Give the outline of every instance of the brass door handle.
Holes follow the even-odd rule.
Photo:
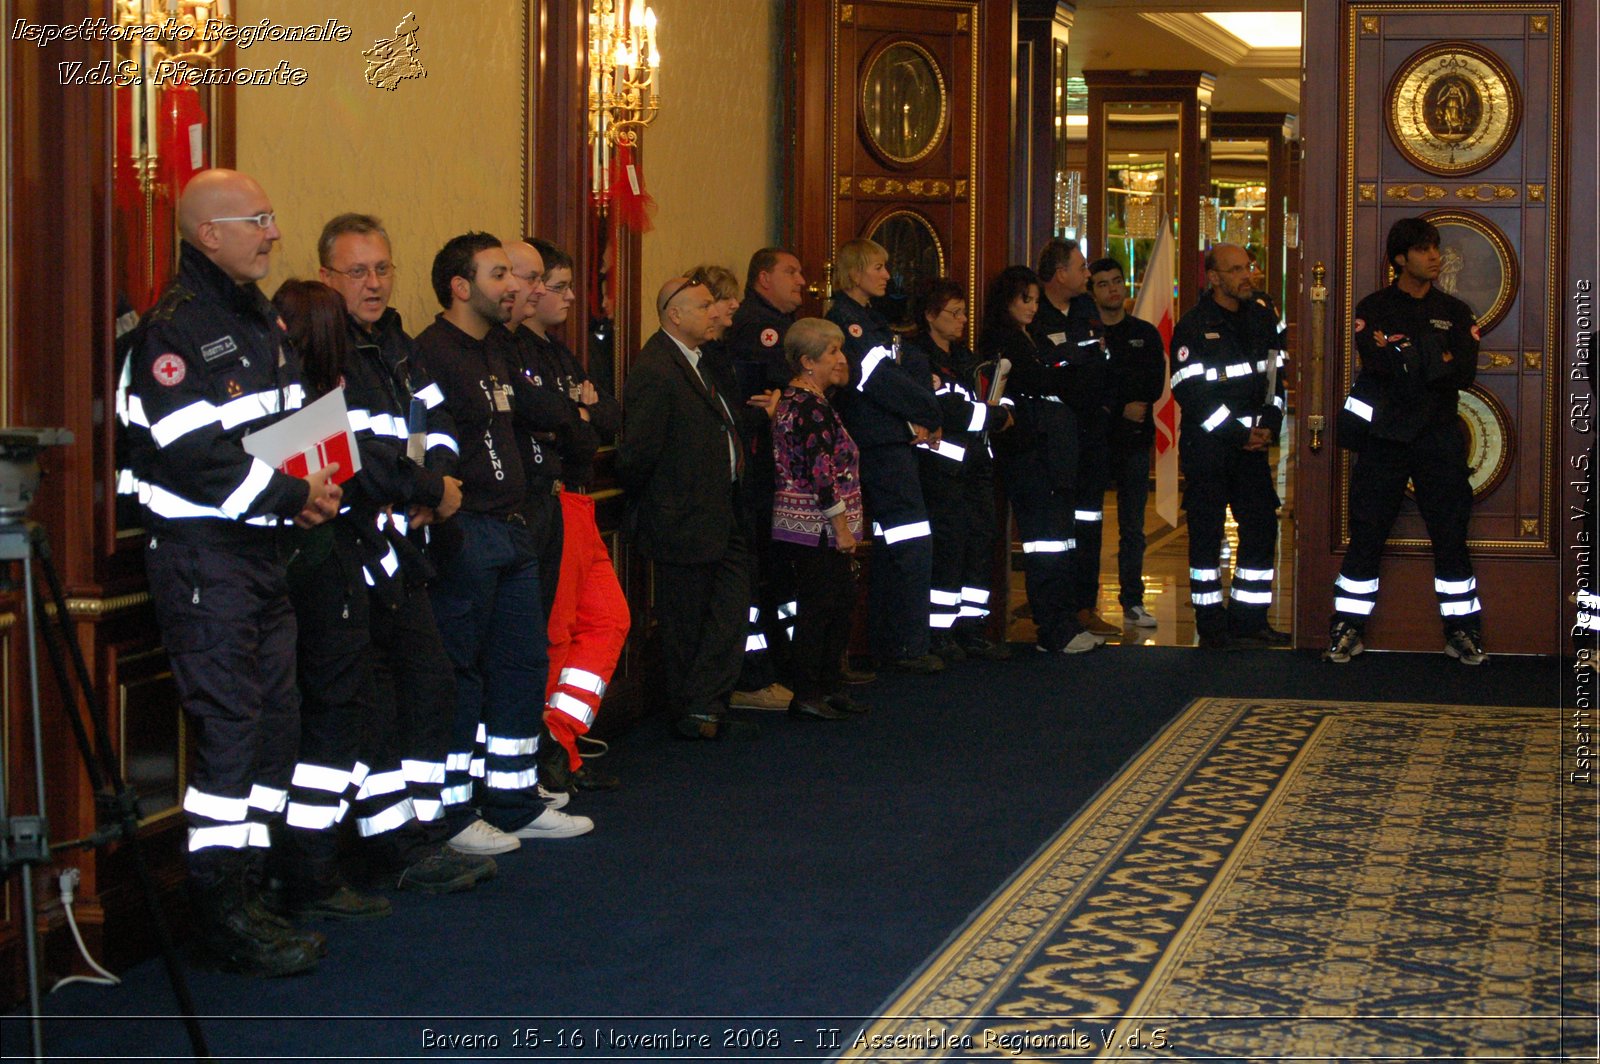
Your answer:
[[[1310,432],[1309,447],[1314,454],[1322,448],[1322,437],[1326,427],[1326,418],[1323,412],[1325,342],[1324,337],[1328,291],[1325,283],[1326,267],[1319,260],[1312,270],[1312,285],[1310,290],[1312,354],[1310,370],[1310,393],[1307,425]]]
[[[820,301],[824,300],[831,294],[832,288],[831,280],[832,270],[832,263],[829,261],[824,263],[823,274],[823,279],[821,283],[814,282],[806,285],[805,290],[807,294]]]

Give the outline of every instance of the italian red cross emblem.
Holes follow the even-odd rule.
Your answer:
[[[771,347],[777,344],[778,340],[778,335],[775,329],[769,327],[763,330],[759,337],[764,346]]]
[[[156,380],[164,386],[174,386],[180,383],[186,376],[186,365],[181,357],[173,353],[166,353],[158,357],[153,364],[152,371]]]

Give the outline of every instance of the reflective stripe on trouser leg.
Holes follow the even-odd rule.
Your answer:
[[[301,761],[295,767],[285,811],[285,823],[292,828],[314,831],[330,831],[341,821],[349,807],[344,794],[351,784],[353,767],[340,768]]]
[[[1230,597],[1233,602],[1247,607],[1269,607],[1272,600],[1272,583],[1274,576],[1274,569],[1256,569],[1235,565],[1230,592]]]
[[[1362,628],[1375,609],[1380,583],[1379,579],[1358,579],[1341,572],[1334,583],[1334,605],[1335,619]]]
[[[398,829],[416,817],[412,800],[407,791],[408,783],[404,769],[396,764],[369,773],[358,789],[353,804],[357,831],[364,839]]]
[[[1481,617],[1481,606],[1476,593],[1476,577],[1469,575],[1463,578],[1451,579],[1436,577],[1434,584],[1442,620],[1447,628],[1460,628],[1477,631]]]
[[[959,590],[933,588],[930,592],[929,625],[932,629],[946,630],[952,627],[961,615],[961,604],[962,596]]]

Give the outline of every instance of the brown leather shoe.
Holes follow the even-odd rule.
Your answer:
[[[1123,628],[1111,624],[1102,617],[1087,607],[1076,612],[1076,619],[1083,628],[1098,635],[1108,636],[1121,634]]]

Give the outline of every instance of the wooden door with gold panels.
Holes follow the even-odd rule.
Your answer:
[[[920,279],[943,275],[967,286],[975,309],[986,274],[1004,266],[1010,145],[1008,84],[1010,5],[989,0],[873,0],[848,4],[832,0],[799,0],[795,9],[794,169],[789,221],[790,238],[815,284],[811,294],[826,299],[835,249],[846,240],[866,235],[888,249],[893,280],[882,309],[896,322],[908,320],[907,300]]]
[[[1320,61],[1307,52],[1306,118],[1318,128],[1306,136],[1306,219],[1321,214],[1304,244],[1304,276],[1319,259],[1327,268],[1325,327],[1302,372],[1302,397],[1313,376],[1322,389],[1300,413],[1327,417],[1320,448],[1312,451],[1312,432],[1301,432],[1302,497],[1296,629],[1313,642],[1325,632],[1335,576],[1349,542],[1349,454],[1336,448],[1330,426],[1358,370],[1351,337],[1353,308],[1364,296],[1390,282],[1383,251],[1387,230],[1400,217],[1423,215],[1440,230],[1444,269],[1436,284],[1471,305],[1482,343],[1476,382],[1460,396],[1474,501],[1469,537],[1490,651],[1554,653],[1561,648],[1559,593],[1560,336],[1563,247],[1564,134],[1562,5],[1558,3],[1314,3],[1307,8],[1307,40],[1338,41]],[[1366,634],[1369,647],[1436,651],[1441,644],[1430,547],[1420,514],[1408,498],[1386,547],[1380,603]]]

